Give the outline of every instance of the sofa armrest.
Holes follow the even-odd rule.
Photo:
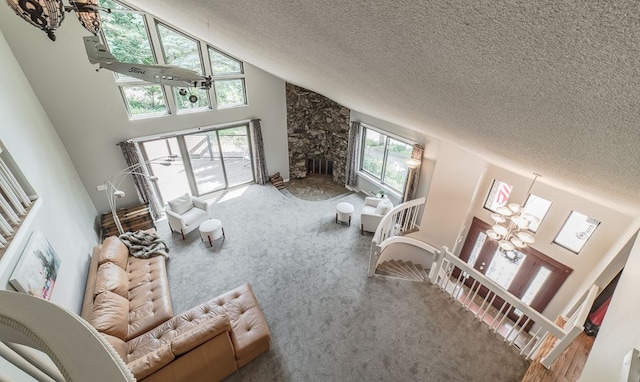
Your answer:
[[[192,200],[194,207],[201,209],[207,212],[208,219],[209,218],[211,218],[211,205],[210,205],[204,200],[194,196],[192,196]]]
[[[177,356],[181,355],[197,347],[220,334],[231,330],[231,323],[226,315],[217,315],[199,324],[193,328],[180,334],[171,341],[171,351]]]
[[[183,220],[181,216],[170,209],[170,207],[166,207],[165,210],[166,216],[168,221],[170,225],[174,230],[183,228]]]
[[[169,345],[164,345],[154,351],[143,356],[127,364],[127,365],[134,375],[137,380],[143,379],[159,370],[163,367],[167,365],[175,359],[175,355],[173,354]]]

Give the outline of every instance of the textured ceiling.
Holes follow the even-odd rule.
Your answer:
[[[456,1],[376,0],[372,1],[284,0],[263,1],[231,0],[136,0],[131,3],[213,43],[232,54],[285,80],[320,93],[350,108],[458,145],[521,174],[541,173],[546,181],[577,193],[594,195],[634,214],[640,211],[640,49],[640,3],[633,1],[580,2],[576,1]]]

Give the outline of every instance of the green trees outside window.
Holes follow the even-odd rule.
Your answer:
[[[364,128],[362,147],[361,164],[361,170],[373,177],[381,183],[400,193],[404,190],[408,169],[408,165],[403,161],[411,157],[413,148],[412,145],[391,137],[379,131],[368,128]]]
[[[155,116],[169,113],[175,109],[179,111],[192,110],[197,111],[210,110],[213,103],[217,109],[246,105],[246,92],[243,63],[197,39],[115,0],[98,0],[98,6],[118,10],[110,13],[101,12],[103,39],[113,55],[122,62],[153,65],[159,63],[173,65],[192,70],[205,76],[212,76],[213,84],[211,90],[185,87],[186,95],[180,95],[179,88],[149,84],[131,77],[116,74],[116,79],[131,117]],[[166,94],[172,94],[176,104],[167,102]],[[189,95],[196,95],[199,99],[194,103],[189,101]],[[155,24],[156,28],[149,28],[148,23]],[[201,50],[200,46],[206,46],[206,52]]]

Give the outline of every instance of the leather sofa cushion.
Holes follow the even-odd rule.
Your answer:
[[[156,256],[149,259],[141,259],[130,256],[127,271],[129,282],[129,290],[128,294],[129,306],[128,328],[126,341],[144,333],[171,318],[173,314],[164,256]]]
[[[167,345],[160,347],[129,363],[127,365],[134,375],[135,379],[139,381],[163,368],[175,359],[175,355],[171,352],[170,346]]]
[[[171,344],[175,341],[172,347],[176,356],[186,351],[189,344],[193,347],[197,346],[210,338],[220,333],[231,329],[230,323],[223,310],[211,301],[209,301],[186,311],[159,325],[153,329],[127,342],[127,354],[129,361],[139,358],[163,345]],[[184,336],[186,338],[178,338]]]
[[[127,334],[128,326],[129,300],[115,293],[106,291],[95,297],[90,323],[99,332],[110,335],[122,340],[125,340]]]
[[[125,298],[128,298],[129,286],[129,280],[126,271],[113,263],[108,262],[99,266],[94,289],[94,296],[96,296],[103,292],[108,291],[115,293]]]
[[[258,355],[270,348],[270,341],[271,337],[266,321],[253,292],[249,284],[244,284],[213,299],[213,301],[224,309],[231,322],[232,327],[231,336],[236,356],[238,367],[242,367]]]
[[[98,259],[99,266],[107,262],[111,262],[117,265],[122,269],[126,269],[129,253],[128,249],[116,236],[112,236],[105,239],[100,249],[99,260]]]

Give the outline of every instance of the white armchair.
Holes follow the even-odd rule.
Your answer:
[[[180,232],[184,240],[186,234],[194,230],[211,217],[211,207],[207,202],[199,198],[193,196],[187,193],[178,198],[169,201],[165,211],[171,230],[176,232]]]
[[[365,231],[370,232],[375,232],[381,220],[393,207],[393,205],[389,199],[384,198],[366,197],[364,205],[361,214],[361,235],[363,235]]]

